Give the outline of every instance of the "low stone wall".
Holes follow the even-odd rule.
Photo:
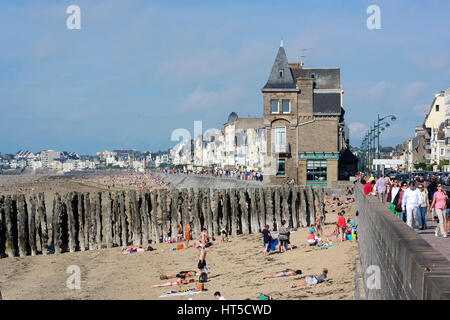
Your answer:
[[[366,197],[363,192],[363,186],[358,183],[354,187],[356,203],[355,221],[357,225],[361,264],[363,272],[365,296],[369,299],[409,300],[414,299],[450,299],[450,263],[446,258],[427,243],[423,238],[390,212],[386,203],[382,203],[374,197]],[[377,283],[377,271],[379,271],[379,287]]]
[[[200,188],[225,189],[232,188],[241,188],[239,187],[248,188],[246,187],[258,188],[263,186],[263,183],[261,181],[251,180],[241,180],[234,177],[225,177],[203,176],[179,174],[171,174],[163,177],[163,181],[169,183],[173,186],[179,189],[186,188],[192,188],[196,190]]]
[[[202,228],[206,228],[209,234],[218,236],[223,228],[231,235],[259,233],[267,223],[274,231],[283,219],[294,228],[307,226],[315,222],[317,211],[324,216],[323,187],[283,187],[212,189],[207,188],[172,190],[165,189],[138,191],[99,192],[91,193],[70,192],[64,195],[54,194],[51,229],[47,220],[44,193],[33,194],[26,198],[24,194],[8,195],[0,195],[0,257],[24,256],[49,253],[49,244],[53,244],[55,253],[91,250],[132,244],[136,246],[177,239],[179,224],[183,230],[187,223],[192,222],[192,237],[197,239]]]

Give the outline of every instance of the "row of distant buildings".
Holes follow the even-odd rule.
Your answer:
[[[417,166],[432,168],[434,172],[440,170],[448,172],[450,170],[449,162],[450,156],[450,87],[446,90],[435,94],[434,98],[429,107],[426,111],[423,123],[415,128],[414,137],[409,138],[401,144],[397,145],[393,153],[393,157],[404,161],[403,170],[408,172],[415,171]]]
[[[72,152],[49,150],[43,150],[36,153],[21,150],[15,154],[0,154],[0,169],[20,169],[43,170],[50,170],[66,172],[81,170],[108,168],[122,168],[133,169],[139,171],[143,170],[154,162],[150,152],[143,153],[135,150],[121,150],[98,152],[96,156],[80,155],[76,152]]]

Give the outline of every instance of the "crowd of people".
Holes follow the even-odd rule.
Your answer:
[[[209,176],[225,178],[233,178],[241,180],[263,181],[263,176],[262,172],[255,170],[240,170],[234,169],[234,170],[218,168],[213,169],[207,168],[198,168],[194,169],[165,169],[159,170],[166,174],[181,174],[188,175]]]
[[[399,181],[397,178],[391,179],[389,174],[376,176],[372,174],[366,175],[360,172],[357,176],[357,182],[364,184],[364,192],[367,196],[371,195],[377,197],[380,201],[389,203],[391,211],[403,221],[412,229],[424,230],[428,228],[427,222],[434,219],[438,224],[435,230],[435,236],[446,238],[450,227],[450,196],[449,192],[444,190],[443,186],[438,177],[431,175],[428,182],[427,178],[422,181],[419,176],[409,181]]]

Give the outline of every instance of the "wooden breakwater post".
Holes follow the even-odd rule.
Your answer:
[[[51,238],[56,255],[68,251],[72,252],[129,245],[146,245],[151,242],[158,243],[167,238],[177,240],[179,225],[183,230],[187,223],[192,223],[192,237],[197,239],[202,228],[206,228],[211,235],[218,237],[223,229],[232,235],[259,233],[267,223],[272,230],[277,230],[282,220],[286,220],[287,224],[294,228],[307,226],[315,222],[317,217],[324,214],[323,188],[319,187],[291,186],[291,187],[237,188],[214,190],[208,188],[175,190],[169,191],[164,189],[145,191],[96,192],[90,193],[69,192],[62,195],[55,192],[52,211],[52,231]],[[48,253],[49,237],[44,193],[28,195],[28,204],[24,194],[10,195],[0,195],[0,257],[24,256]]]

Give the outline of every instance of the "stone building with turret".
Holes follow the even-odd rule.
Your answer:
[[[329,185],[334,181],[338,181],[339,163],[339,154],[347,149],[348,139],[346,135],[347,130],[344,122],[343,93],[340,78],[340,68],[316,68],[306,67],[301,63],[289,63],[282,42],[281,44],[268,79],[262,90],[263,96],[263,121],[266,132],[267,147],[264,162],[264,183],[272,185],[282,184],[292,180],[301,185]]]

